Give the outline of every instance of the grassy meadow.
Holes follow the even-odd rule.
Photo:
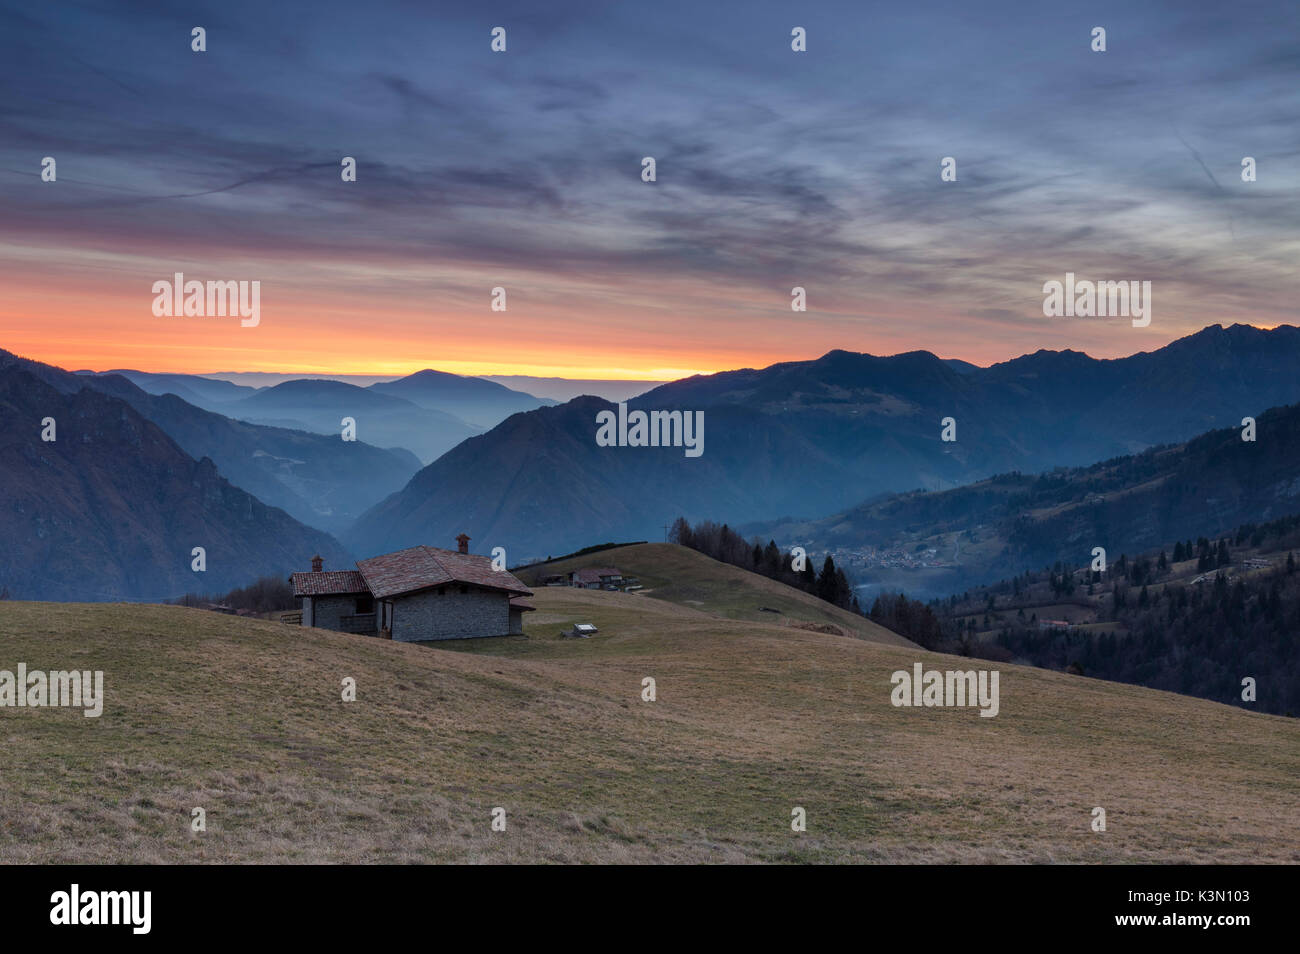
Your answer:
[[[981,719],[978,709],[894,708],[889,675],[918,661],[939,669],[989,665],[777,621],[738,619],[725,587],[676,602],[645,595],[542,588],[521,637],[416,646],[160,605],[0,603],[0,669],[102,669],[107,697],[101,718],[85,718],[80,710],[0,708],[5,767],[0,786],[0,862],[1300,862],[1300,723],[1190,698],[1027,668],[1001,665],[1001,713]],[[610,560],[663,594],[674,587],[620,559]],[[588,640],[557,635],[575,621],[594,622],[601,632]],[[1093,806],[1107,809],[1108,831],[1090,830]],[[207,832],[191,832],[191,809],[205,808]],[[807,832],[790,831],[794,806],[807,812]],[[345,676],[357,680],[356,702],[339,697]],[[643,678],[656,680],[657,701],[642,701]],[[506,809],[506,831],[490,828],[495,807]]]
[[[640,594],[733,620],[801,626],[836,635],[846,635],[894,645],[912,646],[912,642],[866,619],[792,587],[721,562],[688,548],[669,544],[649,543],[621,546],[580,557],[551,561],[520,572],[521,580],[536,587],[547,574],[566,574],[584,567],[613,566],[626,576],[635,576],[645,588]]]

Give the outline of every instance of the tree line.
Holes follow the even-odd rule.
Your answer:
[[[1122,554],[1104,573],[1060,562],[932,603],[941,623],[940,647],[995,659],[1024,661],[1037,666],[1191,695],[1277,714],[1300,715],[1300,661],[1293,635],[1300,627],[1300,574],[1294,550],[1300,549],[1300,514],[1260,524],[1249,523],[1218,539],[1202,537],[1131,558]],[[1096,620],[1086,628],[1045,626],[1031,604],[1042,606],[1047,592],[1053,600],[1072,601],[1092,608]],[[1234,552],[1246,548],[1270,552],[1272,566],[1266,569],[1234,565]],[[1174,565],[1195,559],[1198,583],[1176,578]],[[1243,700],[1243,679],[1254,679],[1256,699]]]
[[[189,593],[170,602],[175,604],[203,608],[207,608],[208,604],[225,607],[235,611],[243,610],[255,614],[295,610],[295,600],[292,586],[285,577],[277,575],[263,576],[247,586],[234,589],[224,594],[209,594]]]
[[[670,528],[669,541],[685,546],[712,558],[784,583],[841,608],[865,617],[928,648],[934,648],[943,640],[940,620],[934,611],[923,602],[909,599],[901,593],[880,595],[874,602],[869,612],[864,612],[856,596],[851,581],[829,553],[825,556],[819,573],[815,568],[813,559],[806,559],[801,570],[795,570],[792,556],[782,551],[772,539],[765,544],[757,536],[748,541],[727,525],[706,520],[693,525],[683,517],[679,517]]]
[[[757,536],[748,541],[724,523],[720,525],[708,520],[693,525],[683,517],[678,517],[670,529],[669,541],[687,547],[719,561],[756,573],[799,589],[843,609],[863,615],[852,586],[844,571],[836,566],[831,555],[826,555],[819,573],[811,559],[806,559],[801,570],[795,570],[792,557],[781,550],[772,539],[765,546]]]

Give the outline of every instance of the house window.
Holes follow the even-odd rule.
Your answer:
[[[374,604],[373,597],[357,597],[355,603],[356,607],[355,611],[357,615],[366,614],[374,613]]]

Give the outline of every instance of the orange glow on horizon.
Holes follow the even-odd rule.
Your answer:
[[[236,317],[154,317],[150,282],[170,275],[171,268],[130,267],[115,258],[88,283],[71,263],[52,258],[0,266],[5,295],[0,304],[0,349],[70,370],[134,369],[147,372],[205,374],[257,372],[291,375],[400,377],[427,368],[472,376],[524,376],[574,379],[659,381],[816,358],[834,349],[884,355],[920,350],[985,366],[1039,350],[1072,348],[1102,359],[1153,350],[1223,318],[1217,317],[1137,331],[1124,324],[1046,322],[1034,314],[986,319],[940,303],[900,304],[892,301],[828,302],[814,315],[792,318],[785,296],[736,288],[727,293],[691,279],[607,286],[540,279],[518,285],[506,313],[489,311],[486,290],[499,280],[486,274],[468,283],[463,269],[455,274],[462,283],[426,300],[389,274],[344,274],[327,287],[316,274],[289,271],[262,285],[260,324],[244,329]],[[258,269],[233,265],[206,274],[257,275]],[[1279,324],[1263,314],[1251,324],[1267,329]]]
[[[0,274],[7,293],[0,305],[0,349],[70,370],[132,369],[149,372],[202,374],[256,372],[297,375],[359,375],[396,378],[427,368],[473,376],[502,375],[608,380],[663,381],[792,359],[789,348],[756,334],[736,349],[732,320],[716,322],[664,317],[659,302],[618,302],[619,318],[611,317],[609,303],[598,309],[586,302],[554,301],[538,292],[513,296],[508,312],[490,313],[485,296],[478,302],[454,294],[429,305],[389,293],[390,285],[378,279],[372,287],[322,290],[304,279],[262,284],[260,323],[245,329],[237,317],[155,317],[149,277],[163,270],[127,276],[108,269],[103,286],[90,288],[61,274],[39,276],[39,265],[25,272],[13,267]],[[248,270],[232,267],[225,274],[249,274]]]

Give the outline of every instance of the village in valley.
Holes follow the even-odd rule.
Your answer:
[[[881,546],[861,545],[853,547],[828,548],[828,552],[834,557],[836,564],[849,569],[867,570],[876,569],[923,569],[950,568],[956,565],[951,559],[942,559],[934,547],[919,545],[914,551],[897,546]]]

